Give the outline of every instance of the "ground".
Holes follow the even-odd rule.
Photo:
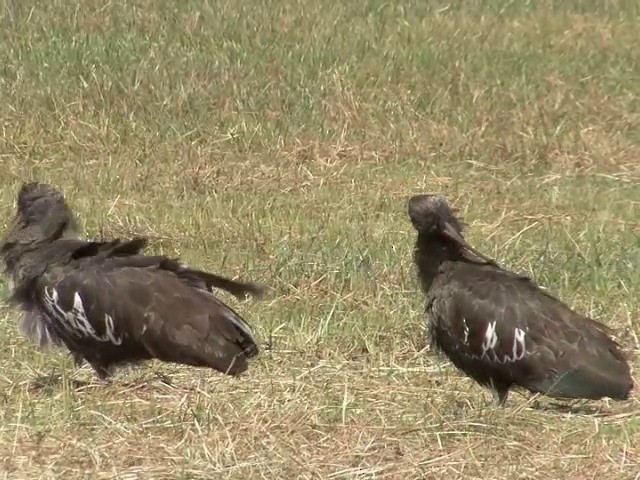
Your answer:
[[[468,222],[468,241],[514,270],[527,272],[578,311],[610,325],[637,368],[640,300],[640,65],[638,61],[638,3],[634,1],[381,1],[342,2],[325,0],[176,2],[84,0],[80,2],[3,2],[0,6],[0,117],[0,224],[9,223],[21,181],[48,181],[63,189],[90,238],[149,235],[151,249],[213,271],[262,283],[273,289],[265,300],[240,302],[224,296],[254,326],[262,352],[245,376],[233,379],[206,370],[156,363],[120,372],[109,386],[100,385],[88,367],[74,369],[68,354],[41,351],[17,332],[18,311],[2,303],[0,316],[0,477],[10,479],[389,478],[508,479],[640,478],[640,401],[566,403],[514,393],[504,409],[495,408],[489,393],[460,374],[426,347],[424,305],[410,257],[416,235],[406,215],[406,199],[418,192],[444,193]]]

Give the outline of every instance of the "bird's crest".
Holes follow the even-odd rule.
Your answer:
[[[16,214],[0,243],[0,256],[5,264],[5,269],[15,277],[24,266],[20,266],[26,251],[40,245],[48,244],[63,237],[77,237],[78,224],[74,214],[66,203],[63,194],[48,184],[33,182],[29,182],[22,185],[18,194]]]
[[[63,194],[48,184],[33,182],[23,184],[18,194],[16,215],[5,235],[0,250],[3,254],[6,250],[19,245],[26,245],[30,243],[46,243],[60,238],[68,231],[77,231],[78,225],[75,216],[66,203]]]
[[[443,196],[431,194],[423,194],[411,197],[408,203],[408,213],[412,223],[419,233],[427,237],[436,237],[441,239],[458,250],[465,260],[473,262],[498,266],[494,260],[486,256],[467,243],[463,235],[463,224],[456,216],[446,200]]]

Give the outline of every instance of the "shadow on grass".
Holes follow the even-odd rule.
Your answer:
[[[543,402],[541,397],[530,399],[527,407],[538,412],[548,413],[552,415],[592,417],[615,419],[637,414],[637,404],[631,404],[631,402],[604,401],[580,400],[566,401],[550,399],[545,399]]]
[[[29,390],[38,393],[51,394],[60,389],[65,388],[65,381],[63,374],[55,373],[43,375],[37,377],[30,382]],[[126,382],[118,383],[119,387],[127,390],[144,388],[150,386],[158,381],[163,386],[173,388],[178,388],[169,376],[158,372],[154,372],[154,378],[150,379],[141,378]],[[112,380],[104,381],[97,380],[85,381],[68,378],[66,380],[69,389],[80,392],[91,389],[99,389],[107,388],[113,384]]]
[[[529,394],[520,390],[514,390],[513,393],[520,395],[526,398],[525,402],[519,406],[515,406],[515,412],[520,413],[526,410],[530,410],[553,415],[571,416],[600,417],[598,418],[626,416],[627,414],[620,411],[620,407],[627,412],[626,405],[635,410],[636,405],[631,405],[630,401],[623,402],[602,400],[598,401],[583,399],[563,399],[550,397],[539,394]]]
[[[602,405],[595,405],[583,402],[569,403],[552,402],[550,403],[534,405],[533,408],[537,410],[554,413],[587,416],[601,416],[607,414],[606,409],[603,411]]]

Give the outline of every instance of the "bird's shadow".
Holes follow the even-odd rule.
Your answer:
[[[536,410],[549,413],[569,415],[592,416],[598,416],[606,414],[601,407],[588,404],[570,404],[555,402],[541,404],[537,402],[530,407]]]
[[[554,415],[587,416],[592,416],[603,417],[611,415],[607,408],[601,404],[592,404],[589,400],[559,401],[553,401],[537,395],[533,395],[526,403],[524,408]]]
[[[62,374],[50,373],[52,374],[40,375],[29,382],[29,390],[35,392],[51,392],[58,388],[63,386],[64,380]],[[90,385],[90,382],[83,381],[72,379],[67,379],[69,385],[72,390],[77,390],[85,388]]]
[[[29,390],[36,393],[51,393],[65,387],[65,379],[62,373],[50,373],[52,374],[41,375],[33,379],[29,384]],[[160,373],[154,372],[155,379],[142,378],[118,384],[120,388],[129,389],[137,389],[142,388],[156,382],[153,380],[158,380],[161,385],[168,387],[176,388],[170,376]],[[69,389],[79,393],[91,389],[98,389],[108,387],[112,383],[109,381],[87,381],[79,380],[67,377],[66,381]]]
[[[526,398],[525,402],[517,408],[518,411],[527,410],[536,411],[553,415],[588,416],[595,416],[602,417],[612,415],[603,404],[594,404],[588,400],[551,400],[550,398],[537,394],[528,395],[523,392],[516,392]]]

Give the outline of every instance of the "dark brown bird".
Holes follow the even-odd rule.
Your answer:
[[[610,330],[602,324],[579,314],[535,284],[530,278],[506,270],[468,244],[463,237],[462,226],[443,197],[434,195],[416,195],[408,201],[408,214],[418,234],[414,255],[426,301],[431,341],[434,348],[447,356],[455,366],[480,384],[491,388],[499,405],[504,405],[511,387],[521,387],[532,392],[562,398],[598,399],[608,397],[618,400],[628,399],[634,386],[628,361],[617,343],[609,337]]]
[[[258,349],[249,326],[237,313],[214,296],[213,287],[225,289],[237,297],[262,294],[262,288],[252,283],[242,283],[213,274],[190,268],[168,257],[147,255],[142,252],[148,241],[144,238],[98,242],[77,239],[75,218],[61,193],[51,186],[40,183],[23,184],[18,196],[17,214],[0,247],[0,254],[14,285],[11,300],[21,306],[25,314],[20,325],[23,333],[39,341],[41,346],[54,345],[67,347],[78,365],[87,360],[101,380],[106,380],[117,366],[156,358],[163,361],[210,368],[232,375],[240,374],[248,368],[249,359],[257,355]]]

